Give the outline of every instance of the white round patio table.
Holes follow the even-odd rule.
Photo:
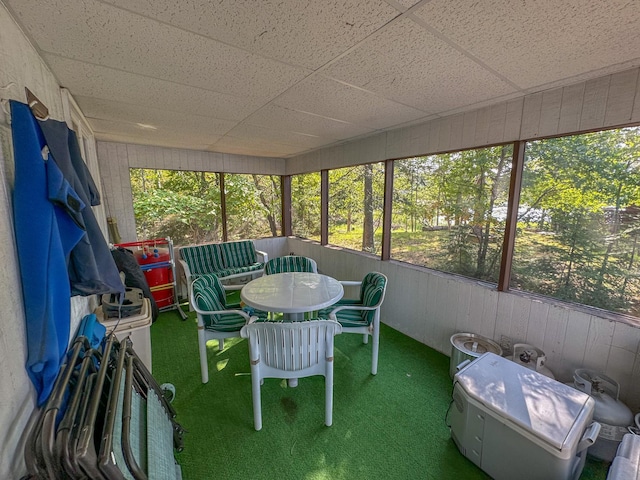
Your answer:
[[[334,278],[321,274],[302,272],[292,272],[267,275],[252,280],[243,287],[240,294],[241,300],[246,304],[257,309],[270,312],[279,312],[284,314],[286,320],[293,321],[303,320],[304,313],[315,311],[332,305],[342,298],[344,291],[342,284]]]

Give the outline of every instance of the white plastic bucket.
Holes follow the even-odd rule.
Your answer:
[[[480,335],[469,333],[457,333],[451,336],[450,340],[452,347],[450,365],[450,377],[453,378],[457,370],[457,366],[466,360],[474,360],[486,352],[492,352],[502,357],[502,348],[494,341]]]

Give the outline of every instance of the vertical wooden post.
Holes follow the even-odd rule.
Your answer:
[[[387,160],[385,163],[385,169],[383,209],[383,220],[382,241],[381,260],[390,260],[391,244],[392,212],[393,183],[394,171],[394,160]]]
[[[291,175],[283,175],[281,178],[281,215],[282,221],[281,225],[282,235],[286,237],[292,235],[291,198]]]
[[[502,251],[502,258],[498,282],[498,291],[509,291],[511,269],[513,257],[518,216],[519,202],[525,151],[525,142],[521,141],[515,141],[513,148],[513,157],[507,213],[504,237]]]
[[[228,241],[227,216],[226,205],[225,184],[224,179],[225,173],[219,173],[220,196],[220,200],[222,221],[222,238],[223,242]]]
[[[328,217],[329,183],[329,179],[328,170],[321,170],[321,241],[321,245],[328,245]]]

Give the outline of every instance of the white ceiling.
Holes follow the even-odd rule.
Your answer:
[[[640,0],[256,0],[2,0],[31,39],[63,87],[68,88],[91,123],[98,139],[272,157],[287,157],[356,137],[461,111],[640,65]]]

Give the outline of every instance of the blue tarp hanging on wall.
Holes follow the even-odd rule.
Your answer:
[[[120,278],[119,273],[95,216],[91,208],[84,208],[82,214],[86,234],[74,248],[70,254],[69,275],[71,282],[72,295],[86,295],[108,293],[117,293],[124,294],[124,286]],[[51,119],[38,122],[54,160],[71,186],[86,205],[98,205],[100,201],[98,190],[82,157],[75,132],[69,129],[66,123]]]
[[[68,183],[48,152],[40,127],[28,106],[19,102],[11,101],[12,128],[15,162],[15,183],[13,201],[15,230],[22,284],[26,321],[28,355],[26,369],[37,391],[37,402],[40,406],[49,396],[63,357],[67,349],[70,335],[70,286],[67,267],[68,258],[72,249],[85,234],[81,213],[85,205]]]

